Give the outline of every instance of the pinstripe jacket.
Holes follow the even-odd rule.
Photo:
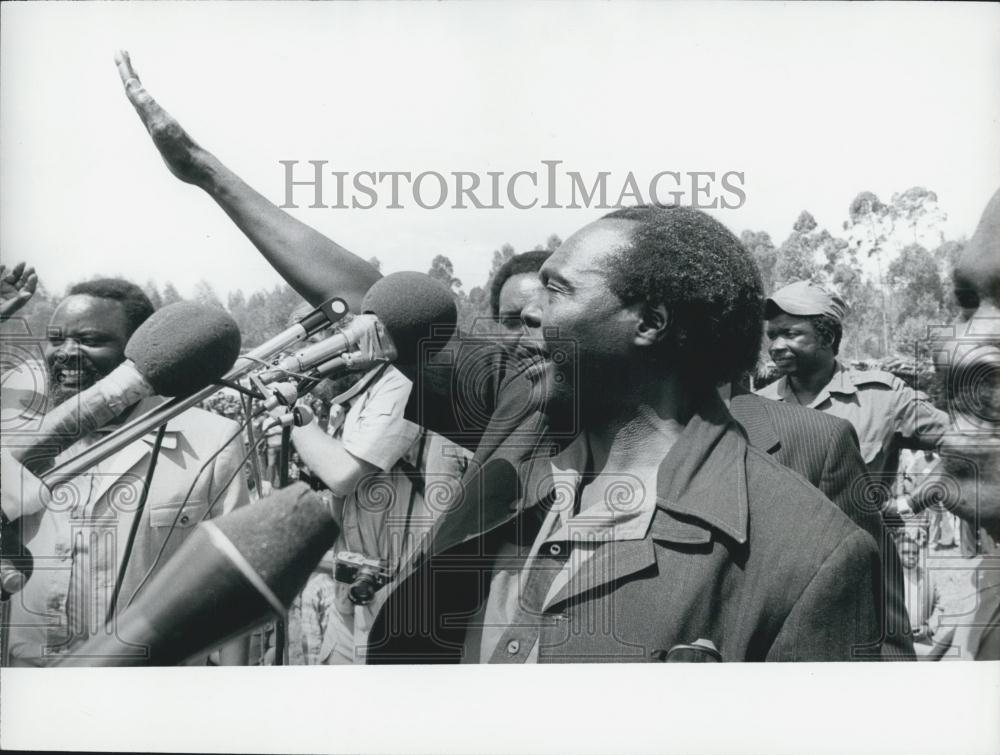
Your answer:
[[[868,476],[853,426],[847,421],[813,409],[771,400],[752,394],[733,397],[729,410],[746,431],[750,442],[753,446],[770,454],[775,460],[805,477],[857,524],[871,534],[880,547],[882,562],[882,588],[877,607],[883,632],[883,658],[895,660],[915,660],[906,604],[901,562],[868,487]]]

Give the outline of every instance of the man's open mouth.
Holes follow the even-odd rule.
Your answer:
[[[56,383],[63,387],[70,388],[81,388],[93,383],[93,374],[90,370],[70,369],[61,368],[56,370],[55,375]]]

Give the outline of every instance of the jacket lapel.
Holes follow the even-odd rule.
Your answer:
[[[432,531],[429,550],[432,555],[437,555],[458,544],[480,536],[515,517],[519,511],[520,489],[517,469],[506,459],[495,456],[469,470],[463,482],[460,497],[441,517]]]
[[[554,605],[657,566],[655,541],[668,545],[689,547],[710,544],[715,529],[740,544],[747,542],[749,516],[745,465],[746,441],[721,402],[717,398],[706,403],[691,420],[660,466],[657,483],[657,506],[646,538],[610,542],[599,548],[579,569],[551,603]]]
[[[781,441],[775,429],[767,409],[765,402],[770,400],[751,395],[740,395],[732,398],[730,405],[730,411],[734,418],[744,429],[751,445],[770,454],[776,453],[781,448]]]
[[[570,580],[551,601],[547,601],[545,605],[546,609],[573,598],[595,590],[606,584],[612,584],[656,565],[655,549],[651,539],[645,538],[635,540],[613,541],[602,546],[578,568]]]

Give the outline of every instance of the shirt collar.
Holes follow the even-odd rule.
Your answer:
[[[853,394],[857,393],[857,389],[849,375],[849,371],[837,360],[835,360],[835,369],[833,374],[825,389],[828,393]]]
[[[714,389],[702,399],[688,423],[661,462],[657,477],[655,505],[638,504],[629,515],[630,507],[622,506],[620,516],[607,522],[617,530],[613,539],[622,540],[621,533],[633,537],[644,537],[652,525],[652,538],[688,542],[704,541],[708,538],[702,527],[716,528],[740,544],[747,542],[748,520],[748,502],[745,459],[747,443],[741,431]],[[588,461],[588,445],[582,435],[548,464],[553,476],[546,486],[554,506],[565,506],[565,496],[571,495],[574,499]],[[541,499],[541,485],[529,485],[529,493],[536,501]]]
[[[808,406],[814,408],[823,402],[832,394],[843,394],[848,395],[857,393],[857,389],[849,376],[849,372],[839,361],[835,359],[833,375],[830,380],[819,392],[814,399]],[[791,403],[799,403],[792,388],[787,376],[782,376],[775,384],[775,390],[776,396],[779,400]]]
[[[624,480],[621,486],[610,480],[605,500],[594,504],[585,510],[573,514],[578,491],[584,478],[584,472],[590,465],[590,450],[585,434],[581,434],[565,449],[551,460],[552,497],[550,513],[542,530],[549,529],[552,533],[545,538],[546,542],[575,539],[606,542],[642,539],[646,536],[656,508],[656,496],[641,496],[644,486],[630,485],[631,480]]]

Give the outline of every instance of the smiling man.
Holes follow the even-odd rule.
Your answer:
[[[92,636],[114,628],[114,619],[106,624],[116,584],[120,585],[119,613],[143,584],[146,576],[173,554],[200,519],[223,514],[250,501],[241,468],[242,444],[237,423],[198,409],[191,409],[167,423],[145,508],[137,526],[131,557],[122,573],[125,551],[140,495],[151,467],[153,435],[134,442],[72,480],[60,483],[52,498],[54,504],[19,519],[25,544],[35,557],[35,571],[22,590],[11,597],[6,662],[15,666],[44,666],[53,663]],[[153,313],[153,306],[139,287],[122,279],[105,278],[74,285],[51,317],[45,349],[49,400],[54,405],[66,402],[110,373],[125,359],[124,349],[132,333]],[[220,651],[219,661],[230,665],[247,663],[247,640],[238,638]],[[109,427],[78,439],[55,462],[72,457],[99,440]],[[164,399],[150,396],[125,412],[114,425],[145,412]]]
[[[49,397],[55,406],[62,403],[107,375],[125,359],[124,348],[130,336],[154,311],[148,298],[137,286],[121,279],[100,279],[74,285],[54,312],[49,325],[49,337],[44,351],[49,377]]]

